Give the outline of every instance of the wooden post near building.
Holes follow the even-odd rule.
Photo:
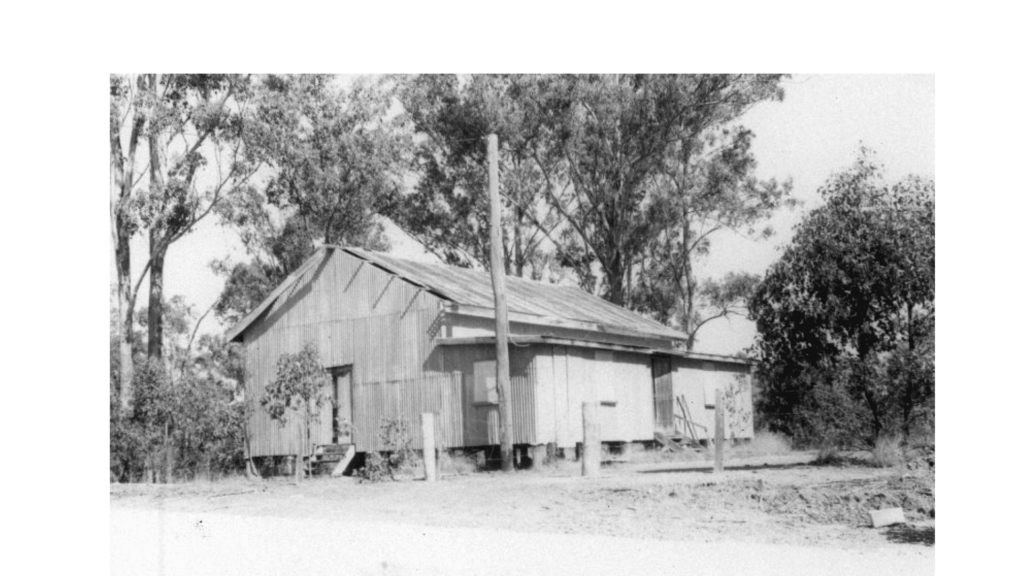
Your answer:
[[[582,476],[593,476],[599,473],[601,456],[600,431],[598,417],[598,403],[592,402],[585,402],[582,406],[583,427]]]
[[[434,434],[435,430],[433,413],[421,413],[423,448],[423,456],[425,479],[428,482],[433,482],[437,480],[435,441]]]
[[[499,195],[498,164],[498,139],[494,133],[487,136],[487,151],[489,170],[491,272],[494,297],[496,348],[496,380],[499,420],[499,434],[501,453],[501,471],[509,472],[513,470],[513,444],[511,420],[512,408],[508,345],[508,319],[502,233],[501,203]]]
[[[724,452],[725,430],[725,423],[723,397],[723,393],[721,389],[717,389],[715,393],[715,437],[714,472],[719,473],[724,470]]]

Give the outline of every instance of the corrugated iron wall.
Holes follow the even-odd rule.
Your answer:
[[[450,448],[499,444],[497,405],[473,402],[474,363],[495,358],[493,345],[434,347],[446,323],[440,298],[344,252],[334,251],[306,272],[244,335],[247,358],[246,392],[258,401],[275,374],[279,356],[299,351],[306,342],[316,343],[325,367],[351,365],[354,436],[358,451],[386,449],[378,436],[383,419],[398,417],[407,421],[415,446],[421,446],[419,414],[435,412],[437,445]],[[568,447],[582,440],[581,402],[609,400],[616,402],[602,411],[606,441],[646,440],[654,436],[653,387],[649,355],[616,351],[598,356],[590,349],[541,345],[510,348],[514,443],[521,444],[557,443]],[[735,418],[727,433],[739,437],[752,436],[752,417],[743,421],[743,411],[751,412],[748,367],[737,364],[716,364],[719,372],[710,372],[699,362],[673,359],[673,393],[685,393],[695,418],[713,417],[713,409],[705,408],[704,385],[709,382],[724,386],[736,382]],[[296,454],[301,450],[304,434],[299,417],[282,426],[257,407],[250,422],[252,456]],[[330,407],[325,407],[320,421],[313,424],[313,443],[331,442]]]
[[[334,251],[303,275],[244,335],[247,361],[246,392],[259,403],[266,385],[275,377],[277,360],[282,354],[298,352],[308,341],[316,344],[325,367],[353,365],[353,390],[365,384],[423,380],[426,369],[440,366],[440,358],[431,356],[434,337],[439,335],[442,319],[441,300],[350,255]],[[283,427],[257,406],[250,421],[252,456],[296,454],[301,450],[302,429],[296,417]],[[313,437],[315,443],[329,443],[331,434],[330,417],[315,424]]]
[[[463,422],[461,406],[462,395],[461,374],[433,374],[418,378],[399,380],[364,382],[356,384],[353,389],[354,439],[358,451],[377,451],[391,448],[381,436],[381,425],[389,419],[401,419],[407,424],[414,448],[422,449],[421,413],[428,412],[435,413],[435,443],[441,449],[454,446],[463,446]]]
[[[500,443],[497,405],[474,404],[472,394],[474,379],[474,363],[496,359],[496,350],[492,345],[444,346],[444,370],[449,373],[460,373],[462,377],[463,446],[495,445]],[[517,444],[536,444],[535,420],[535,385],[536,377],[533,359],[536,354],[534,347],[514,347],[510,347],[510,378],[512,390],[512,406],[513,442]]]

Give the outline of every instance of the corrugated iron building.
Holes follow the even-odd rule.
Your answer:
[[[414,432],[414,444],[419,445],[419,413],[435,412],[437,444],[446,449],[499,444],[494,369],[495,360],[493,298],[489,273],[409,261],[358,249],[327,246],[317,252],[228,333],[228,339],[245,343],[247,364],[246,393],[257,400],[274,377],[279,356],[299,351],[306,343],[314,343],[332,376],[331,391],[342,419],[351,422],[351,439],[359,452],[383,449],[377,432],[385,418],[405,418]],[[685,401],[700,436],[713,429],[715,389],[722,388],[728,400],[727,437],[750,438],[753,432],[749,361],[738,358],[682,352],[672,347],[684,335],[578,289],[508,277],[513,442],[523,445],[555,444],[565,449],[582,441],[581,403],[588,401],[600,402],[601,440],[612,442],[650,441],[656,431],[673,432],[680,414],[679,397]],[[282,426],[257,408],[250,419],[251,456],[293,455],[302,451],[304,434],[297,418]],[[337,435],[331,406],[325,408],[313,430],[314,444],[331,444]]]

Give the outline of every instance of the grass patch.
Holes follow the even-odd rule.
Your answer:
[[[871,462],[873,465],[881,468],[902,467],[906,464],[905,458],[902,446],[902,439],[898,436],[886,436],[878,438],[872,451]]]
[[[666,448],[655,445],[645,449],[631,449],[628,456],[630,463],[635,464],[652,464],[678,462],[688,462],[707,461],[712,459],[712,454],[706,450],[702,451],[688,447],[683,451],[672,451]]]
[[[438,468],[441,474],[446,475],[465,475],[477,472],[479,468],[476,457],[462,454],[458,455],[451,454],[446,450],[441,450],[438,462]]]
[[[734,458],[746,458],[789,454],[793,450],[791,440],[784,435],[767,431],[759,431],[750,441],[742,442],[727,447],[727,456]]]
[[[816,465],[827,466],[841,464],[843,460],[840,455],[839,449],[833,445],[825,445],[819,449],[817,454],[812,463]]]

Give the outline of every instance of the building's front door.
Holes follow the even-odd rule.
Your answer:
[[[673,433],[675,429],[673,400],[672,371],[671,358],[664,356],[651,356],[653,385],[655,430],[669,434]]]
[[[353,443],[352,432],[352,406],[351,365],[332,369],[333,388],[333,424],[332,441],[336,444],[349,444]]]

